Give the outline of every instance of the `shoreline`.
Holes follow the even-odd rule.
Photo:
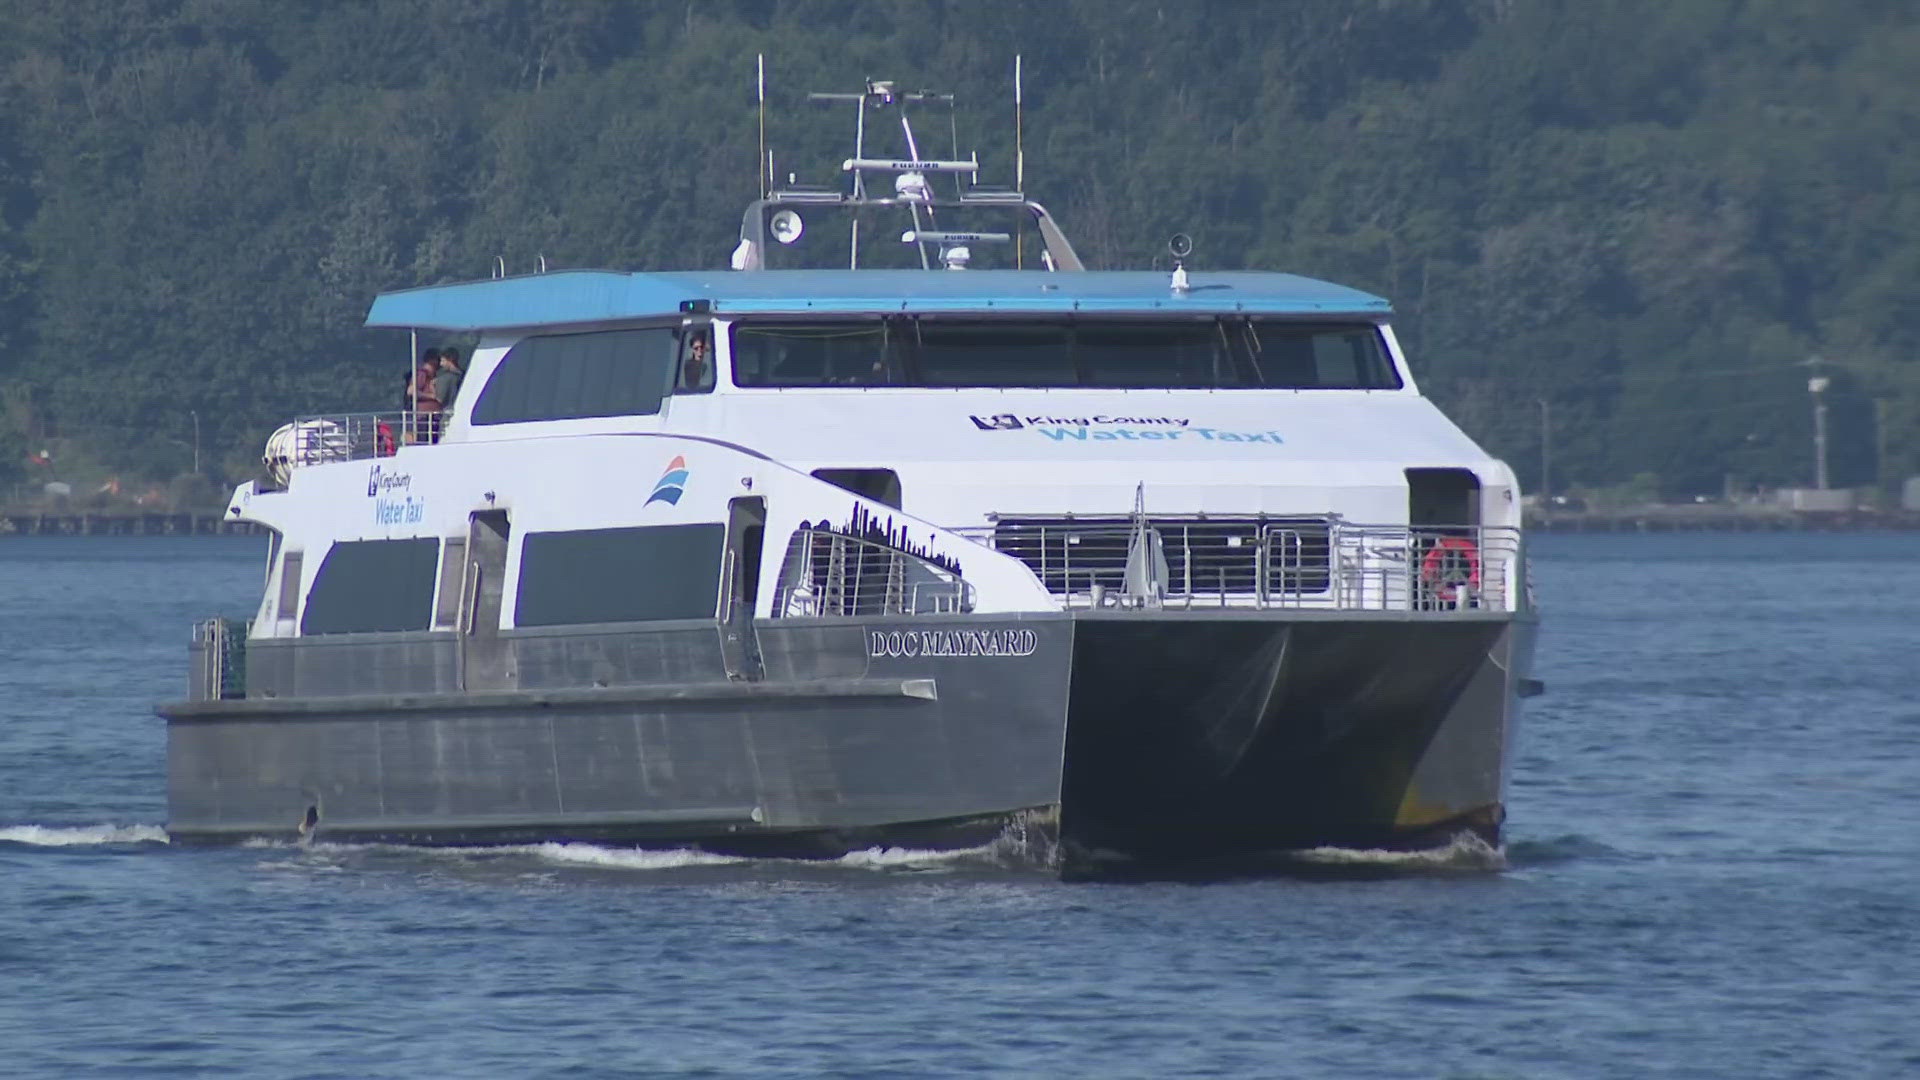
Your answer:
[[[1885,532],[1920,531],[1920,511],[1819,513],[1770,510],[1701,509],[1690,507],[1647,507],[1627,510],[1566,512],[1549,514],[1527,513],[1524,529],[1546,533],[1753,532]],[[0,536],[203,536],[266,535],[266,528],[249,522],[230,520],[213,511],[143,512],[0,510]]]
[[[1616,510],[1543,513],[1528,511],[1522,525],[1527,530],[1555,533],[1628,532],[1885,532],[1920,531],[1920,511],[1869,511],[1821,512],[1741,508],[1655,507]]]
[[[137,512],[86,511],[0,510],[0,536],[109,536],[264,535],[267,530],[256,524],[229,519],[217,511]]]

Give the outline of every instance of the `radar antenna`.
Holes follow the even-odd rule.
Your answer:
[[[1018,189],[979,185],[981,163],[977,152],[961,157],[954,94],[926,90],[904,91],[893,80],[867,79],[858,93],[808,93],[807,101],[853,104],[855,113],[853,156],[840,162],[846,186],[799,184],[791,175],[784,186],[775,178],[773,150],[767,146],[765,63],[763,54],[756,59],[756,95],[759,112],[759,195],[743,218],[739,242],[729,261],[736,270],[757,270],[773,264],[772,253],[782,248],[818,248],[801,237],[821,235],[801,220],[828,205],[850,213],[845,266],[861,268],[863,209],[882,207],[906,211],[909,226],[898,238],[912,247],[921,268],[961,268],[975,260],[984,245],[1017,243],[1014,266],[1024,268],[1024,227],[998,232],[953,226],[970,215],[1012,212],[1036,230],[1041,241],[1040,262],[1049,269],[1082,270],[1084,265],[1050,214]],[[948,107],[952,156],[944,159],[924,156],[915,110],[929,103]],[[869,110],[897,110],[904,154],[881,158],[869,131]],[[1015,56],[1015,178],[1024,181],[1024,61]],[[781,255],[779,263],[794,266],[795,256]],[[884,185],[869,181],[885,175]]]

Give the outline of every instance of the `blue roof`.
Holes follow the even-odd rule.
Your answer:
[[[705,301],[719,314],[908,312],[1217,314],[1350,315],[1372,319],[1388,315],[1391,306],[1382,298],[1327,282],[1288,274],[1260,272],[1192,272],[1189,292],[1174,294],[1167,272],[1131,271],[1050,272],[1035,270],[926,271],[922,270],[774,270],[649,273],[571,271],[405,290],[379,295],[368,314],[366,326],[471,331],[601,323],[678,314],[688,302]]]

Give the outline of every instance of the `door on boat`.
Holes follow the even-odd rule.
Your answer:
[[[759,496],[730,499],[727,540],[722,579],[721,633],[723,657],[729,679],[759,680],[764,672],[753,624],[754,605],[759,586],[766,517],[765,499]]]
[[[466,580],[462,603],[460,668],[462,689],[469,690],[510,688],[514,682],[508,646],[500,631],[504,581],[510,525],[506,510],[490,510],[471,513],[466,552]]]
[[[1472,470],[1461,468],[1406,468],[1409,496],[1409,524],[1413,532],[1410,568],[1414,574],[1415,607],[1425,610],[1474,605],[1480,576],[1478,544],[1481,491],[1479,478]]]

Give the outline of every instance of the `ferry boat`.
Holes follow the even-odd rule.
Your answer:
[[[646,273],[560,271],[390,292],[374,300],[366,325],[477,340],[462,390],[440,418],[375,414],[302,417],[274,434],[262,477],[235,488],[227,514],[270,531],[264,594],[251,620],[210,619],[195,630],[190,700],[168,706],[169,833],[178,840],[314,837],[442,844],[574,840],[823,857],[879,845],[968,846],[1015,838],[1050,867],[1210,857],[1330,845],[1421,847],[1471,833],[1498,844],[1518,699],[1527,694],[1534,627],[1515,474],[1463,435],[1417,388],[1381,297],[1298,275],[1189,269],[1185,242],[1158,270],[1088,271],[1053,217],[1019,190],[980,186],[977,160],[923,156],[911,114],[951,102],[873,81],[856,94],[817,96],[855,113],[855,149],[836,188],[773,184],[770,155],[728,270]],[[895,123],[906,147],[889,159],[869,150]]]

